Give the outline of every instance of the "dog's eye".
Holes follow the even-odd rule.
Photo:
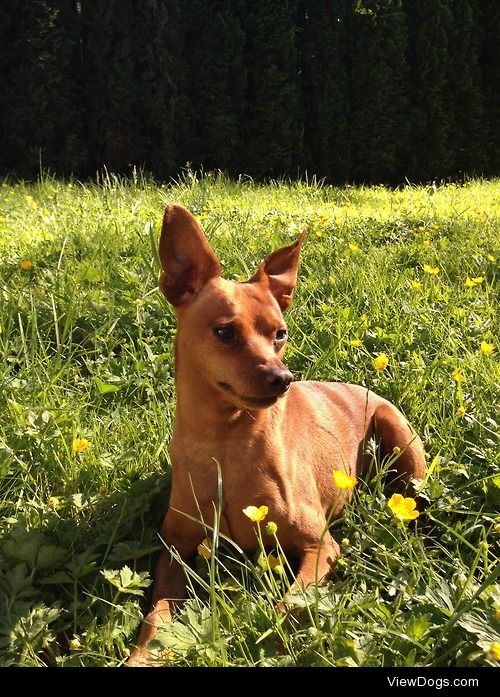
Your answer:
[[[276,343],[283,343],[287,338],[287,330],[285,329],[281,329],[277,330],[275,339]]]
[[[213,331],[215,336],[220,340],[226,343],[231,342],[235,337],[235,328],[231,325],[220,325],[222,326],[215,327]]]

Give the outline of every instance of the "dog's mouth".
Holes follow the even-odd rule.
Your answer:
[[[218,386],[233,397],[237,399],[243,406],[253,408],[266,408],[276,403],[280,397],[282,397],[288,389],[288,388],[280,394],[264,397],[251,397],[238,394],[228,383],[222,382],[217,382]]]

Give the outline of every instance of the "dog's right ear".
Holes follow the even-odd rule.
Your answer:
[[[159,256],[163,271],[159,281],[160,289],[170,303],[176,306],[182,305],[194,298],[209,280],[220,275],[221,267],[217,258],[195,218],[187,209],[178,204],[169,204],[165,210],[159,245]]]

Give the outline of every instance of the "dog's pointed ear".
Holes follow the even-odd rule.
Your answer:
[[[301,247],[307,235],[307,230],[304,230],[298,239],[291,245],[284,247],[273,252],[264,259],[255,275],[249,281],[250,283],[259,282],[264,282],[276,299],[282,311],[286,310],[290,306],[293,292],[296,285]]]
[[[221,268],[218,259],[193,215],[185,208],[178,204],[169,204],[165,210],[159,245],[159,255],[163,272],[160,277],[159,284],[160,289],[170,303],[176,306],[183,305],[197,295],[206,283],[211,279],[220,275]]]

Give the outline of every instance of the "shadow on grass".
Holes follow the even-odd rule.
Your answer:
[[[167,507],[170,487],[170,473],[154,475],[133,483],[127,491],[85,500],[78,494],[56,511],[35,504],[19,517],[0,542],[0,665],[115,665],[126,656],[126,649],[132,642],[134,631],[148,603],[149,570],[153,567],[153,556],[161,547],[158,532]]]

